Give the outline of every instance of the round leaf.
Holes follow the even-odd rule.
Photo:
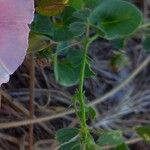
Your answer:
[[[128,2],[120,0],[105,0],[100,3],[100,4],[92,13],[90,17],[90,22],[96,26],[100,29],[105,33],[105,38],[109,39],[113,39],[121,37],[124,37],[133,33],[138,28],[142,21],[142,15],[140,11],[133,5]]]
[[[61,143],[66,143],[67,142],[76,136],[77,136],[78,132],[79,134],[79,129],[75,128],[64,128],[59,130],[58,130],[56,134],[56,139]]]
[[[102,134],[99,138],[98,140],[98,144],[99,146],[103,146],[110,145],[117,146],[124,143],[124,141],[122,135],[120,131],[110,131],[112,132],[107,132]]]

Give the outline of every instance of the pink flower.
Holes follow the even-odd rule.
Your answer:
[[[8,82],[9,78],[10,75],[20,66],[23,61],[26,54],[26,51],[28,47],[28,40],[29,30],[30,32],[28,25],[32,22],[34,15],[34,0],[0,0],[0,84]]]

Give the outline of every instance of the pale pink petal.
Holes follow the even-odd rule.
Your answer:
[[[32,22],[34,14],[34,1],[32,0],[0,0],[0,85],[3,83],[7,82],[9,78],[10,73],[11,74],[20,66],[24,59],[28,45],[28,41],[29,29],[28,25]]]
[[[33,17],[34,4],[34,0],[0,0],[0,21],[5,22],[5,21],[8,22],[19,22],[30,23],[32,21]]]

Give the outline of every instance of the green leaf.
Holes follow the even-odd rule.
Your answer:
[[[96,117],[97,112],[96,111],[93,107],[88,107],[87,110],[87,118],[92,119],[90,120],[94,120]]]
[[[90,16],[91,10],[87,8],[86,8],[79,10],[73,13],[73,16],[81,20],[86,21],[89,16]]]
[[[81,64],[83,56],[83,51],[79,49],[70,49],[67,54],[66,59],[71,63],[74,68],[79,67]]]
[[[66,58],[72,65],[75,69],[76,67],[76,70],[79,74],[80,70],[83,56],[83,51],[81,50],[76,49],[72,49],[68,51]],[[89,78],[90,77],[95,76],[95,73],[92,71],[89,60],[88,59],[86,63],[85,74],[85,78]]]
[[[71,23],[69,27],[69,31],[71,31],[72,32],[74,36],[81,36],[83,33],[84,35],[84,33],[86,29],[86,25],[82,22],[73,22],[75,23]]]
[[[67,6],[69,7],[66,7],[61,16],[62,18],[63,23],[64,25],[68,25],[76,21],[77,20],[73,15],[73,14],[76,10],[74,8]]]
[[[136,132],[146,141],[149,143],[150,143],[150,126],[141,126],[143,127],[138,127],[136,128]]]
[[[30,32],[29,37],[29,44],[28,51],[31,52],[37,52],[49,47],[49,43],[45,38],[45,37],[38,35],[32,32]]]
[[[63,10],[64,10],[67,5],[68,0],[41,0],[38,2],[38,6],[36,8],[36,12],[37,12],[42,15],[47,16],[55,16],[61,14]]]
[[[79,134],[79,129],[75,128],[62,128],[64,129],[59,129],[61,130],[57,131],[56,136],[56,138],[60,143],[61,144],[59,150],[80,150],[80,142],[79,137],[75,137]]]
[[[128,62],[128,59],[124,51],[118,51],[116,52],[115,53],[113,57],[112,57],[110,61],[111,67],[115,68],[115,69],[119,70],[126,66]]]
[[[56,61],[58,62],[53,65],[55,66],[54,69],[55,77],[57,82],[64,86],[69,87],[67,86],[72,86],[78,83],[79,78],[79,74],[78,70],[71,65],[70,62],[66,61],[67,60],[64,60],[60,61]]]
[[[74,11],[73,9],[68,12],[66,9],[67,12],[63,14],[62,13],[61,19],[63,19],[59,21],[61,21],[61,24],[58,25],[58,23],[52,23],[52,20],[51,22],[50,17],[44,16],[37,14],[36,14],[33,22],[31,28],[32,32],[36,33],[37,34],[41,34],[47,37],[48,38],[53,40],[57,42],[66,41],[67,41],[72,39],[79,34],[83,34],[80,32],[84,32],[84,28],[82,23],[72,23],[77,19],[71,15],[70,12],[71,11],[73,13]],[[76,25],[77,25],[77,28],[74,29],[73,26]],[[69,13],[70,15],[68,15],[67,17],[66,13]]]
[[[79,129],[75,128],[65,128],[58,130],[56,134],[56,138],[61,144],[65,143],[69,141],[73,138],[77,136],[79,133]]]
[[[93,8],[100,4],[100,2],[103,0],[84,0],[85,6],[89,8]]]
[[[129,150],[129,148],[127,144],[125,143],[119,145],[114,149],[117,150]]]
[[[121,0],[105,0],[101,2],[99,6],[95,8],[93,12],[91,13],[90,20],[91,23],[96,26],[100,29],[105,33],[105,38],[109,39],[113,39],[123,37],[125,37],[131,34],[136,31],[136,30],[140,25],[142,21],[142,15],[141,13],[135,6],[128,2]]]
[[[150,53],[150,36],[146,36],[144,39],[143,44],[143,46],[147,53]]]
[[[69,27],[67,26],[62,26],[64,27],[59,27],[54,29],[54,31],[53,40],[58,42],[63,41],[67,41],[73,39],[74,36],[72,32],[70,30],[69,32]]]
[[[112,132],[107,132],[102,134],[99,138],[98,141],[97,140],[99,146],[102,147],[100,146],[105,146],[108,145],[106,146],[110,145],[117,146],[123,144],[124,142],[122,135],[123,134],[119,131],[110,131]]]
[[[44,16],[40,15],[38,15],[36,14],[34,18],[34,20],[31,26],[31,31],[35,33],[44,35],[49,37],[53,36],[53,27],[49,17]]]
[[[69,0],[69,3],[68,4],[72,7],[76,9],[80,9],[83,8],[84,4],[83,0]]]
[[[69,25],[63,25],[63,24],[59,26],[55,25],[57,24],[52,23],[49,17],[40,15],[35,15],[35,17],[31,27],[31,31],[37,34],[41,34],[44,35],[50,39],[51,39],[58,42],[62,41],[66,41],[71,40],[74,36],[74,35],[69,29]]]
[[[89,78],[95,76],[95,74],[93,70],[91,69],[90,62],[87,61],[85,69],[85,78]]]
[[[71,48],[73,49],[69,49],[65,50],[68,51],[65,53],[61,52],[62,55],[62,53],[64,54],[63,58],[59,58],[59,56],[55,57],[57,56],[55,54],[54,61],[54,70],[56,81],[62,85],[67,87],[72,86],[78,83],[79,82],[79,78],[80,74],[82,60],[83,56],[83,51],[81,50],[75,49]],[[95,75],[91,69],[89,62],[87,61],[86,67],[85,70],[85,78],[89,78],[90,77]]]
[[[69,42],[67,41],[63,41],[65,42],[59,42],[59,44],[57,46],[57,50],[56,51],[59,57],[60,56],[64,56],[68,54],[70,49],[69,48]]]

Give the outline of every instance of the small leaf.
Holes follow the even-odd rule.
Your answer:
[[[49,37],[53,36],[53,29],[52,22],[51,22],[49,17],[44,16],[37,14],[36,14],[34,18],[34,20],[31,27],[32,32],[39,34],[41,34]]]
[[[31,52],[37,52],[42,50],[50,46],[49,45],[49,44],[47,40],[44,40],[46,39],[42,36],[36,34],[32,32],[30,32],[29,37],[29,44],[28,51]]]
[[[122,135],[123,134],[119,131],[110,131],[112,132],[107,132],[102,134],[99,138],[98,141],[97,140],[99,146],[103,146],[110,145],[117,146],[123,144],[124,142]]]
[[[146,36],[144,39],[143,44],[143,46],[147,53],[150,53],[150,36]]]
[[[146,141],[149,143],[150,143],[150,126],[141,126],[143,127],[138,127],[136,128],[136,132]]]
[[[82,60],[83,56],[83,51],[81,50],[75,49],[71,48],[73,49],[68,49],[66,53],[64,52],[65,56],[64,54],[63,58],[59,58],[59,53],[56,59],[56,55],[54,58],[54,70],[56,81],[62,85],[67,87],[72,86],[78,83],[79,82],[79,78],[80,74]],[[94,76],[94,75],[93,71],[92,71],[89,63],[87,61],[85,71],[85,78],[90,78],[88,77]],[[61,53],[62,55],[62,52]]]
[[[64,128],[59,130],[58,130],[56,134],[56,139],[61,143],[65,143],[69,141],[73,138],[79,134],[79,129],[75,128]]]
[[[93,107],[88,107],[87,110],[87,118],[92,119],[90,120],[94,120],[96,117],[97,112],[96,111]]]
[[[71,63],[65,60],[61,60],[63,61],[56,61],[58,62],[54,64],[55,68],[54,70],[56,81],[60,83],[62,85],[68,87],[68,86],[72,86],[78,83],[79,76],[78,71],[79,70],[77,70],[70,64]]]
[[[92,70],[89,62],[86,63],[85,74],[85,78],[89,78],[95,76],[95,74],[93,70]]]
[[[61,15],[62,19],[64,25],[68,25],[76,21],[77,20],[73,15],[73,14],[76,10],[73,8],[69,6],[67,7],[66,7]]]
[[[91,10],[87,8],[86,8],[79,10],[73,13],[73,16],[81,20],[86,21],[89,16],[90,16]]]
[[[78,49],[72,49],[68,51],[66,58],[72,65],[74,67],[79,67],[81,64],[83,56],[83,51]]]
[[[82,36],[80,35],[84,34],[86,27],[86,25],[82,22],[73,22],[75,23],[71,23],[69,27],[69,31],[71,31],[72,32],[74,36]]]
[[[105,32],[105,38],[109,39],[113,39],[123,37],[125,37],[131,34],[136,31],[136,30],[140,25],[142,22],[142,15],[141,13],[135,6],[128,2],[121,0],[102,0],[102,1],[99,6],[95,8],[93,12],[91,13],[90,20],[91,23],[99,28],[104,32]]]
[[[53,40],[57,41],[58,42],[63,41],[67,41],[73,39],[74,36],[72,32],[70,31],[68,26],[63,26],[61,27],[55,28],[54,31]]]
[[[69,48],[69,42],[67,41],[63,41],[65,42],[59,42],[59,44],[57,46],[57,50],[56,51],[59,57],[60,56],[66,56],[68,53],[70,49]]]
[[[31,28],[32,32],[39,34],[41,34],[47,37],[48,38],[53,40],[57,42],[57,41],[61,42],[59,41],[66,41],[72,39],[74,36],[72,32],[70,30],[69,32],[69,27],[62,24],[63,25],[59,25],[56,23],[52,23],[49,17],[40,15],[36,15],[34,19],[34,23],[33,21]]]
[[[128,59],[124,51],[119,51],[115,52],[115,53],[110,62],[111,67],[116,70],[120,70],[121,69],[125,66],[127,65],[128,61]]]
[[[83,59],[82,60],[83,56],[83,51],[81,50],[76,49],[78,50],[75,49],[74,51],[73,49],[69,51],[66,58],[67,58],[67,60],[74,66],[72,67],[78,68],[77,71],[79,73],[81,68],[81,64]],[[90,77],[95,76],[95,74],[91,68],[90,64],[90,60],[87,58],[85,70],[85,78],[89,78]]]
[[[68,0],[40,0],[40,2],[39,2],[37,7],[36,8],[36,12],[37,12],[42,15],[49,16],[55,16],[60,14],[64,10],[67,5]]]

